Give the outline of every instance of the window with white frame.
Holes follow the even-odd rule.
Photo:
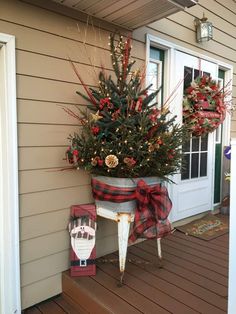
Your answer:
[[[162,89],[163,83],[164,62],[164,50],[154,47],[150,47],[149,62],[148,61],[147,76],[147,85],[153,84],[152,85],[149,91],[150,93],[155,91],[161,87],[160,91],[157,96],[157,98],[153,100],[153,103],[156,102],[161,105],[163,98],[163,87]]]

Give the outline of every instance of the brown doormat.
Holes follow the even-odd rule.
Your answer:
[[[176,227],[176,229],[188,235],[194,236],[202,239],[207,241],[213,239],[229,232],[229,217],[226,215],[217,215],[209,214],[204,217],[182,226]]]

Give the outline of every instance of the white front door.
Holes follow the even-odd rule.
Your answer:
[[[180,174],[174,176],[174,182],[177,184],[172,186],[172,193],[173,207],[171,220],[175,221],[213,209],[213,193],[214,163],[214,132],[207,135],[209,136],[201,137],[193,137],[183,146],[184,158],[184,166],[182,169]],[[184,90],[190,85],[191,81],[200,74],[198,73],[210,75],[217,80],[218,66],[214,63],[203,60],[188,54],[177,51],[175,53],[175,59],[176,81],[183,80],[181,85],[177,92],[177,96],[173,102],[172,107],[172,112],[177,115],[180,123],[182,123],[182,103]]]

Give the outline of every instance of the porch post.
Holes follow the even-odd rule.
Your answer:
[[[235,292],[236,290],[236,249],[235,251],[236,245],[236,193],[235,195],[236,187],[236,137],[231,142],[231,170],[230,193],[230,226],[229,249],[229,274],[228,297],[228,314],[235,314],[236,304]]]
[[[0,112],[0,251],[0,313],[5,314],[21,314],[20,285],[20,268],[19,245],[19,209],[18,186],[18,161],[17,138],[17,122],[16,99],[16,80],[15,57],[15,37],[10,35],[0,33],[0,97],[1,101]]]

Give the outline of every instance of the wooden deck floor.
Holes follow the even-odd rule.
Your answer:
[[[63,295],[49,302],[44,302],[25,312],[29,314],[38,313],[50,314],[63,313],[90,313],[94,314],[107,313],[123,314],[140,313],[156,314],[160,313],[187,314],[195,313],[214,314],[227,313],[228,253],[228,235],[224,235],[210,241],[201,240],[176,231],[175,233],[162,240],[163,262],[163,268],[158,268],[155,264],[157,259],[156,254],[156,241],[149,240],[128,248],[128,260],[124,279],[125,285],[121,288],[117,286],[119,275],[117,262],[99,262],[97,268],[97,276],[91,277],[70,278],[68,271],[63,274]],[[103,258],[111,260],[117,260],[117,252]]]

